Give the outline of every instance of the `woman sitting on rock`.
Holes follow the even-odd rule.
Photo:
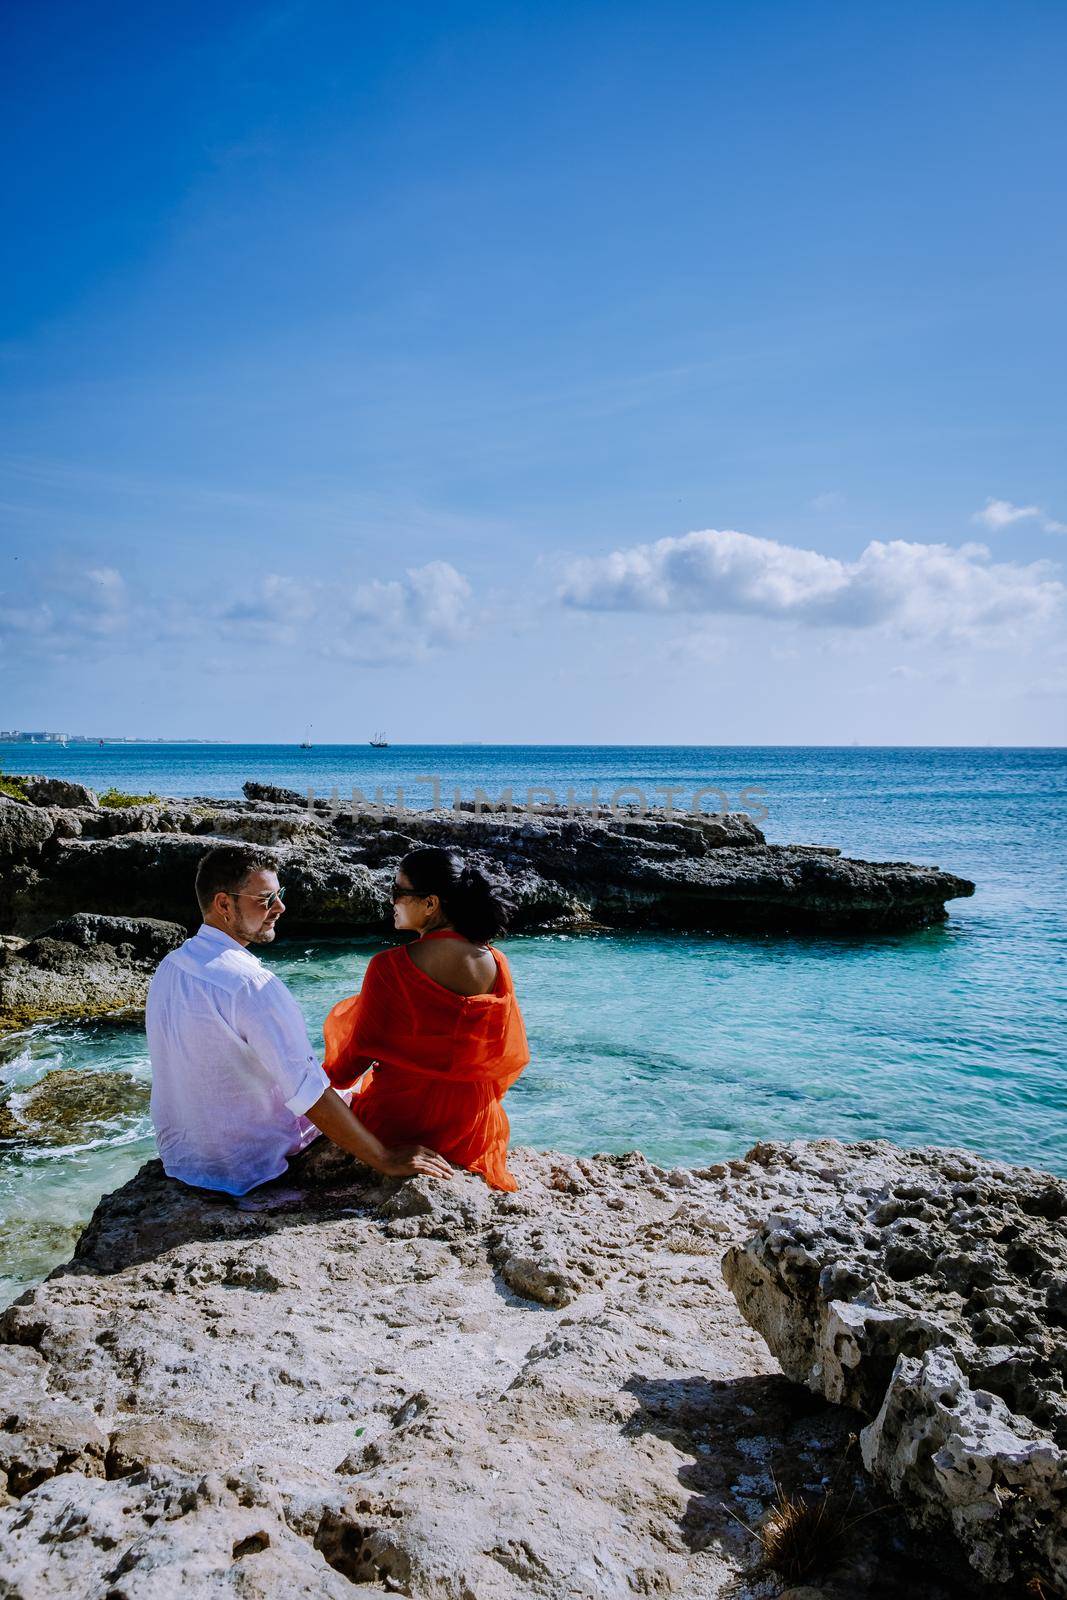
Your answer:
[[[490,944],[506,927],[511,905],[480,872],[446,849],[430,847],[409,852],[401,861],[393,885],[394,927],[419,934],[418,938],[372,957],[359,993],[334,1005],[324,1024],[326,1072],[336,1089],[356,1085],[350,1106],[362,1124],[384,1142],[422,1142],[456,1165],[480,1174],[491,1188],[514,1191],[518,1185],[506,1167],[510,1126],[501,1101],[530,1058],[527,1040],[506,957]]]

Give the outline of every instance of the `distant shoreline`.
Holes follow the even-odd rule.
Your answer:
[[[383,748],[390,750],[412,750],[521,749],[554,751],[595,750],[726,750],[929,751],[1067,751],[1067,745],[991,744],[927,744],[805,743],[791,744],[757,743],[692,744],[682,743],[602,743],[598,742],[546,743],[516,741],[418,742],[409,743],[392,742]],[[183,746],[259,750],[298,750],[304,748],[300,742],[234,741],[215,739],[163,739],[131,738],[93,739],[72,737],[64,743],[60,741],[0,740],[0,750],[37,750],[148,747],[179,747]],[[368,740],[345,742],[317,741],[312,748],[317,751],[373,748]]]
[[[182,745],[215,746],[226,745],[229,741],[212,739],[156,739],[129,737],[71,736],[63,737],[0,739],[0,747],[24,749],[52,749],[125,747],[131,745],[146,745],[159,746]]]

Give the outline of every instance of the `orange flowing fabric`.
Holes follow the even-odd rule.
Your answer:
[[[506,957],[492,946],[498,977],[490,994],[461,996],[428,977],[412,960],[407,944],[374,955],[367,967],[360,992],[334,1006],[324,1022],[325,1069],[334,1087],[343,1090],[356,1083],[350,1109],[386,1145],[418,1143],[431,1147],[454,1164],[480,1174],[491,1188],[513,1191],[519,1187],[506,1166],[510,1126],[501,1099],[529,1061],[530,1052]],[[461,937],[450,930],[435,930],[424,938]]]

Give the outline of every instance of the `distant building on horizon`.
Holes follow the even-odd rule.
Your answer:
[[[225,740],[211,739],[169,739],[159,736],[149,738],[121,735],[116,736],[76,735],[44,731],[1,730],[0,742],[11,742],[23,744],[93,745],[114,744],[130,745],[161,744],[225,744]]]

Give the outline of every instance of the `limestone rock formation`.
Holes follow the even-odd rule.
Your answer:
[[[719,1273],[719,1253],[766,1213],[766,1166],[667,1172],[636,1155],[582,1158],[514,1151],[519,1192],[496,1194],[465,1172],[448,1182],[383,1180],[319,1141],[277,1181],[235,1202],[168,1181],[156,1161],[100,1205],[69,1263],[0,1318],[4,1427],[0,1431],[0,1593],[20,1600],[290,1596],[404,1593],[422,1600],[633,1600],[633,1596],[767,1600],[787,1585],[755,1570],[753,1527],[781,1488],[816,1495],[831,1485],[863,1520],[835,1560],[810,1576],[825,1600],[973,1600],[974,1587],[949,1543],[919,1546],[899,1516],[876,1501],[849,1438],[850,1416],[781,1377],[762,1340],[743,1323]],[[814,1201],[835,1191],[817,1175],[839,1148],[799,1146],[778,1163]]]
[[[149,980],[160,960],[186,938],[185,930],[177,924],[150,918],[111,917],[81,912],[54,925],[30,941],[5,945],[0,952],[0,1029],[18,1028],[33,1022],[71,1017],[86,1018],[144,1005]]]
[[[1067,1187],[1049,1175],[947,1150],[907,1152],[878,1144],[836,1148],[811,1190],[797,1192],[795,1160],[783,1160],[780,1146],[757,1147],[749,1159],[766,1165],[765,1195],[773,1208],[753,1236],[724,1257],[724,1274],[746,1320],[762,1334],[785,1373],[832,1400],[855,1408],[868,1423],[861,1437],[865,1463],[902,1501],[916,1525],[953,1529],[980,1575],[992,1581],[1036,1578],[1054,1590],[1067,1587]]]
[[[847,859],[834,846],[769,845],[748,816],[656,812],[594,817],[549,806],[533,817],[498,806],[429,812],[340,812],[329,803],[301,804],[295,792],[249,784],[244,801],[189,800],[112,809],[93,806],[45,808],[5,799],[0,806],[0,863],[9,869],[0,879],[0,932],[36,933],[50,922],[86,910],[120,916],[162,916],[190,926],[197,920],[192,885],[197,859],[213,841],[240,840],[277,849],[289,892],[286,928],[296,934],[380,931],[389,909],[387,888],[400,856],[420,844],[438,844],[461,849],[507,889],[518,905],[515,930],[625,926],[705,929],[730,928],[882,930],[920,926],[945,919],[945,901],[974,893],[974,884],[938,868]]]
[[[0,1140],[15,1140],[21,1144],[54,1146],[78,1144],[99,1134],[105,1125],[148,1108],[149,1083],[129,1072],[72,1068],[52,1068],[27,1090],[10,1093],[0,1102]]]
[[[22,775],[18,781],[33,805],[40,806],[66,808],[95,808],[100,804],[95,791],[83,784],[74,781],[36,775]]]

